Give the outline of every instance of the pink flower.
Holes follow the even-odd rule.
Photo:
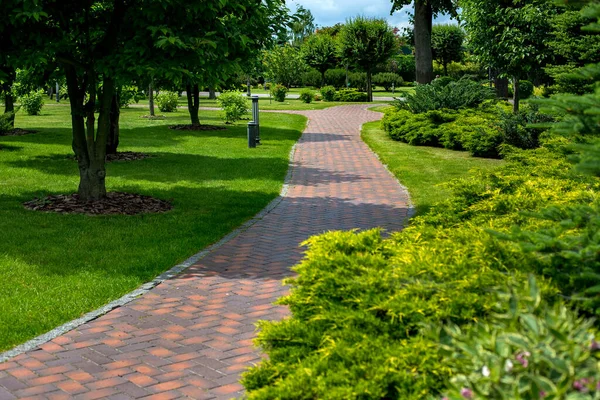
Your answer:
[[[527,368],[528,364],[528,357],[532,354],[526,351],[525,352],[521,352],[516,355],[516,361],[517,361],[525,368]]]
[[[548,394],[544,391],[540,391],[539,393],[539,397],[542,398],[546,397],[547,395]]]
[[[589,391],[587,385],[589,382],[589,380],[584,378],[579,380],[578,380],[573,383],[573,388],[578,391],[582,393],[585,393]]]
[[[600,343],[593,339],[590,346],[591,351],[596,351],[600,350]]]
[[[463,398],[468,399],[473,399],[473,392],[471,389],[467,388],[462,388],[460,392]]]

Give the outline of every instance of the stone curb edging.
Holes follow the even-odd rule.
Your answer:
[[[76,319],[68,322],[9,350],[0,354],[0,363],[5,362],[19,355],[32,350],[84,324],[103,316],[113,310],[129,303],[148,292],[163,282],[176,276],[248,229],[263,218],[279,205],[288,192],[294,168],[293,159],[298,141],[292,147],[289,154],[288,168],[280,194],[256,215],[218,241],[153,279],[153,280],[142,285],[133,291],[126,294],[120,298],[111,302]]]

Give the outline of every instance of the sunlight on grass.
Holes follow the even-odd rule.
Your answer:
[[[0,350],[4,350],[64,323],[123,295],[217,240],[253,216],[279,194],[288,165],[288,154],[306,124],[306,118],[298,115],[264,114],[261,118],[261,136],[264,144],[256,149],[247,149],[245,120],[223,131],[176,131],[168,129],[168,125],[190,123],[186,110],[167,114],[167,120],[150,121],[139,117],[148,112],[140,108],[123,109],[121,117],[121,151],[145,152],[152,157],[141,161],[112,163],[107,165],[107,190],[133,192],[171,201],[175,208],[168,213],[131,216],[101,216],[63,215],[25,210],[22,203],[36,197],[52,194],[68,194],[76,191],[78,182],[77,164],[72,158],[69,108],[63,104],[46,104],[41,116],[26,116],[21,112],[17,114],[16,126],[40,131],[27,136],[0,137],[0,277]],[[200,111],[201,123],[223,126],[220,112]]]

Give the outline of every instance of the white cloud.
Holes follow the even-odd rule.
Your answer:
[[[409,19],[409,14],[412,10],[412,6],[404,6],[401,11],[397,11],[392,15],[390,15],[392,4],[391,0],[292,0],[287,3],[289,8],[294,11],[297,5],[302,5],[304,8],[309,9],[315,18],[315,24],[322,27],[335,25],[337,23],[343,23],[349,18],[359,15],[364,15],[370,17],[384,18],[394,27],[402,28],[410,26]],[[449,17],[440,17],[435,22],[447,22]]]

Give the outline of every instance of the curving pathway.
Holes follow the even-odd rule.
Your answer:
[[[163,399],[185,398],[202,399],[223,399],[239,396],[243,388],[238,382],[240,372],[261,359],[261,354],[252,344],[258,319],[279,319],[287,316],[287,309],[271,304],[288,290],[281,285],[281,279],[290,275],[290,267],[301,259],[303,253],[298,244],[310,236],[329,230],[365,229],[380,226],[388,230],[401,230],[411,213],[408,194],[360,139],[360,128],[363,123],[379,119],[381,115],[367,110],[368,105],[351,105],[316,111],[296,112],[309,117],[310,121],[294,152],[288,191],[276,206],[247,229],[174,278],[164,282],[145,295],[28,352],[0,364],[0,399],[27,398],[99,398],[122,399],[134,398]]]

